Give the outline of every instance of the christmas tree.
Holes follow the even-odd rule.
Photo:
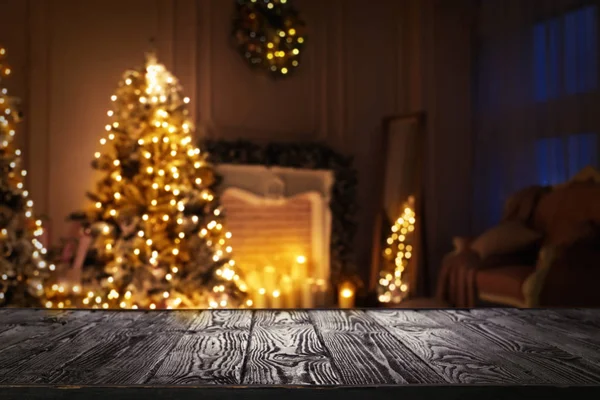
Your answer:
[[[24,180],[27,171],[21,168],[21,151],[15,145],[15,129],[21,118],[21,114],[16,107],[17,99],[8,96],[8,91],[2,84],[3,79],[11,75],[11,68],[3,61],[7,51],[0,46],[0,305],[27,307],[32,306],[42,306],[44,302],[44,284],[51,271],[55,271],[55,266],[44,260],[47,251],[38,239],[43,233],[41,221],[34,218],[33,211],[33,203],[24,187]]]
[[[107,112],[111,122],[106,125],[106,136],[100,140],[101,148],[96,154],[92,166],[102,174],[94,192],[87,193],[94,205],[88,210],[72,216],[81,221],[85,231],[92,239],[83,273],[82,306],[101,308],[209,308],[250,306],[252,302],[245,297],[246,285],[236,271],[235,261],[231,258],[232,249],[227,243],[231,235],[223,225],[223,214],[213,189],[216,182],[214,169],[207,161],[207,155],[192,144],[193,125],[189,118],[187,107],[190,98],[184,97],[177,79],[150,53],[143,68],[126,71],[112,99],[112,108]]]
[[[399,303],[405,299],[409,294],[409,289],[407,275],[414,274],[414,261],[413,254],[414,250],[416,216],[415,211],[415,198],[411,195],[408,200],[402,204],[402,212],[399,218],[395,221],[391,227],[391,232],[386,241],[386,247],[383,253],[385,262],[383,270],[380,273],[378,300],[383,303]]]

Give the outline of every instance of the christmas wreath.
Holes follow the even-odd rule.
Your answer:
[[[248,62],[251,67],[265,70],[271,76],[275,78],[289,76],[300,65],[300,59],[305,41],[305,23],[299,18],[298,13],[291,3],[292,0],[237,0],[236,5],[232,32],[234,43],[243,58]]]

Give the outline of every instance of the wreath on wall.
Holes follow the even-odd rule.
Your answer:
[[[321,144],[309,143],[303,144],[271,143],[263,146],[247,141],[233,141],[206,139],[200,142],[201,148],[208,152],[210,161],[216,164],[221,163],[272,166],[311,169],[323,169],[333,171],[335,179],[332,189],[331,201],[329,205],[332,213],[332,221],[330,247],[331,281],[336,284],[345,277],[356,275],[356,271],[354,255],[354,239],[357,227],[356,215],[357,211],[356,197],[357,181],[357,174],[353,166],[353,159],[335,152],[330,148]]]
[[[268,73],[272,78],[279,78],[288,76],[294,72],[300,63],[300,58],[305,42],[305,23],[300,19],[297,11],[292,4],[292,0],[237,0],[234,14],[232,34],[235,45],[239,52],[252,68],[260,69]]]

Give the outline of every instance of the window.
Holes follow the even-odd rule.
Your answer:
[[[595,90],[597,86],[597,6],[588,6],[567,13],[561,16],[538,23],[533,27],[534,80],[536,101],[541,102],[554,99],[565,94],[570,95],[589,92]]]
[[[598,167],[598,150],[599,146],[598,135],[594,133],[581,133],[563,137],[539,139],[536,143],[536,157],[538,173],[538,183],[542,185],[555,185],[569,180],[583,168],[590,165],[594,167]]]

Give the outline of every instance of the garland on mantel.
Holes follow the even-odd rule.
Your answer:
[[[222,163],[272,166],[306,169],[317,169],[330,170],[334,173],[335,181],[332,188],[330,207],[332,213],[331,246],[330,250],[331,258],[332,283],[337,284],[343,277],[355,275],[356,271],[354,257],[354,238],[357,228],[356,216],[357,212],[356,196],[357,180],[357,174],[353,166],[353,158],[335,152],[330,148],[324,145],[316,143],[272,143],[265,145],[260,145],[244,140],[232,141],[207,139],[200,142],[201,148],[208,152],[210,161],[216,164]]]

